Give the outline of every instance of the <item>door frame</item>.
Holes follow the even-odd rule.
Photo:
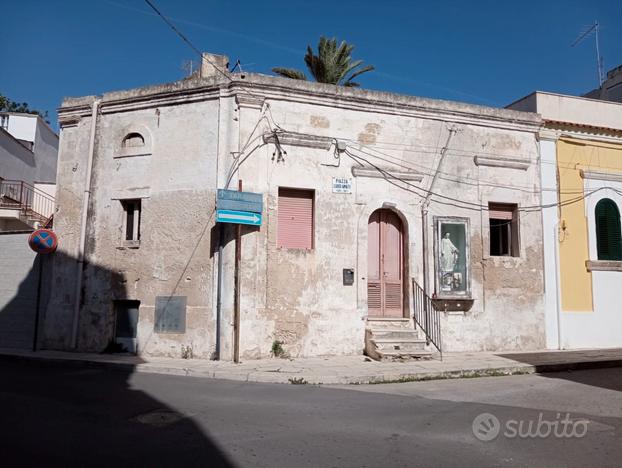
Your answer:
[[[402,255],[402,316],[393,318],[394,320],[407,319],[411,316],[410,310],[411,298],[410,278],[409,274],[410,270],[410,225],[403,213],[396,208],[397,203],[382,202],[372,205],[367,205],[364,213],[362,214],[359,225],[359,240],[358,248],[359,252],[358,259],[359,257],[358,267],[360,272],[358,308],[368,320],[390,320],[392,317],[386,317],[369,315],[368,304],[368,261],[367,263],[369,249],[368,240],[368,226],[370,217],[374,212],[384,209],[392,212],[397,215],[402,224],[402,243],[401,247]]]

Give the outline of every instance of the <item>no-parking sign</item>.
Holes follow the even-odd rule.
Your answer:
[[[28,241],[30,248],[34,251],[38,253],[45,254],[54,252],[58,246],[58,242],[56,234],[52,231],[47,229],[38,229],[32,233],[29,237]]]

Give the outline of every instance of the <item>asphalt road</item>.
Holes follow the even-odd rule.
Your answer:
[[[225,466],[305,467],[482,466],[622,466],[622,369],[569,372],[536,376],[499,377],[400,384],[339,387],[257,384],[80,368],[48,367],[0,362],[0,422],[0,463],[1,467],[92,466],[206,467]],[[473,420],[484,412],[476,427],[479,439],[473,433]]]

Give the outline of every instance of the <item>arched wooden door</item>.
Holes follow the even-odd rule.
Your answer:
[[[372,317],[394,317],[399,318],[403,317],[403,225],[396,213],[387,209],[378,209],[369,217],[368,232],[368,315]]]

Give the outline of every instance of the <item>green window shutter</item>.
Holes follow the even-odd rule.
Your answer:
[[[597,251],[599,260],[622,260],[622,239],[620,221],[620,214],[615,202],[610,199],[602,199],[597,203],[595,211],[596,229]]]

